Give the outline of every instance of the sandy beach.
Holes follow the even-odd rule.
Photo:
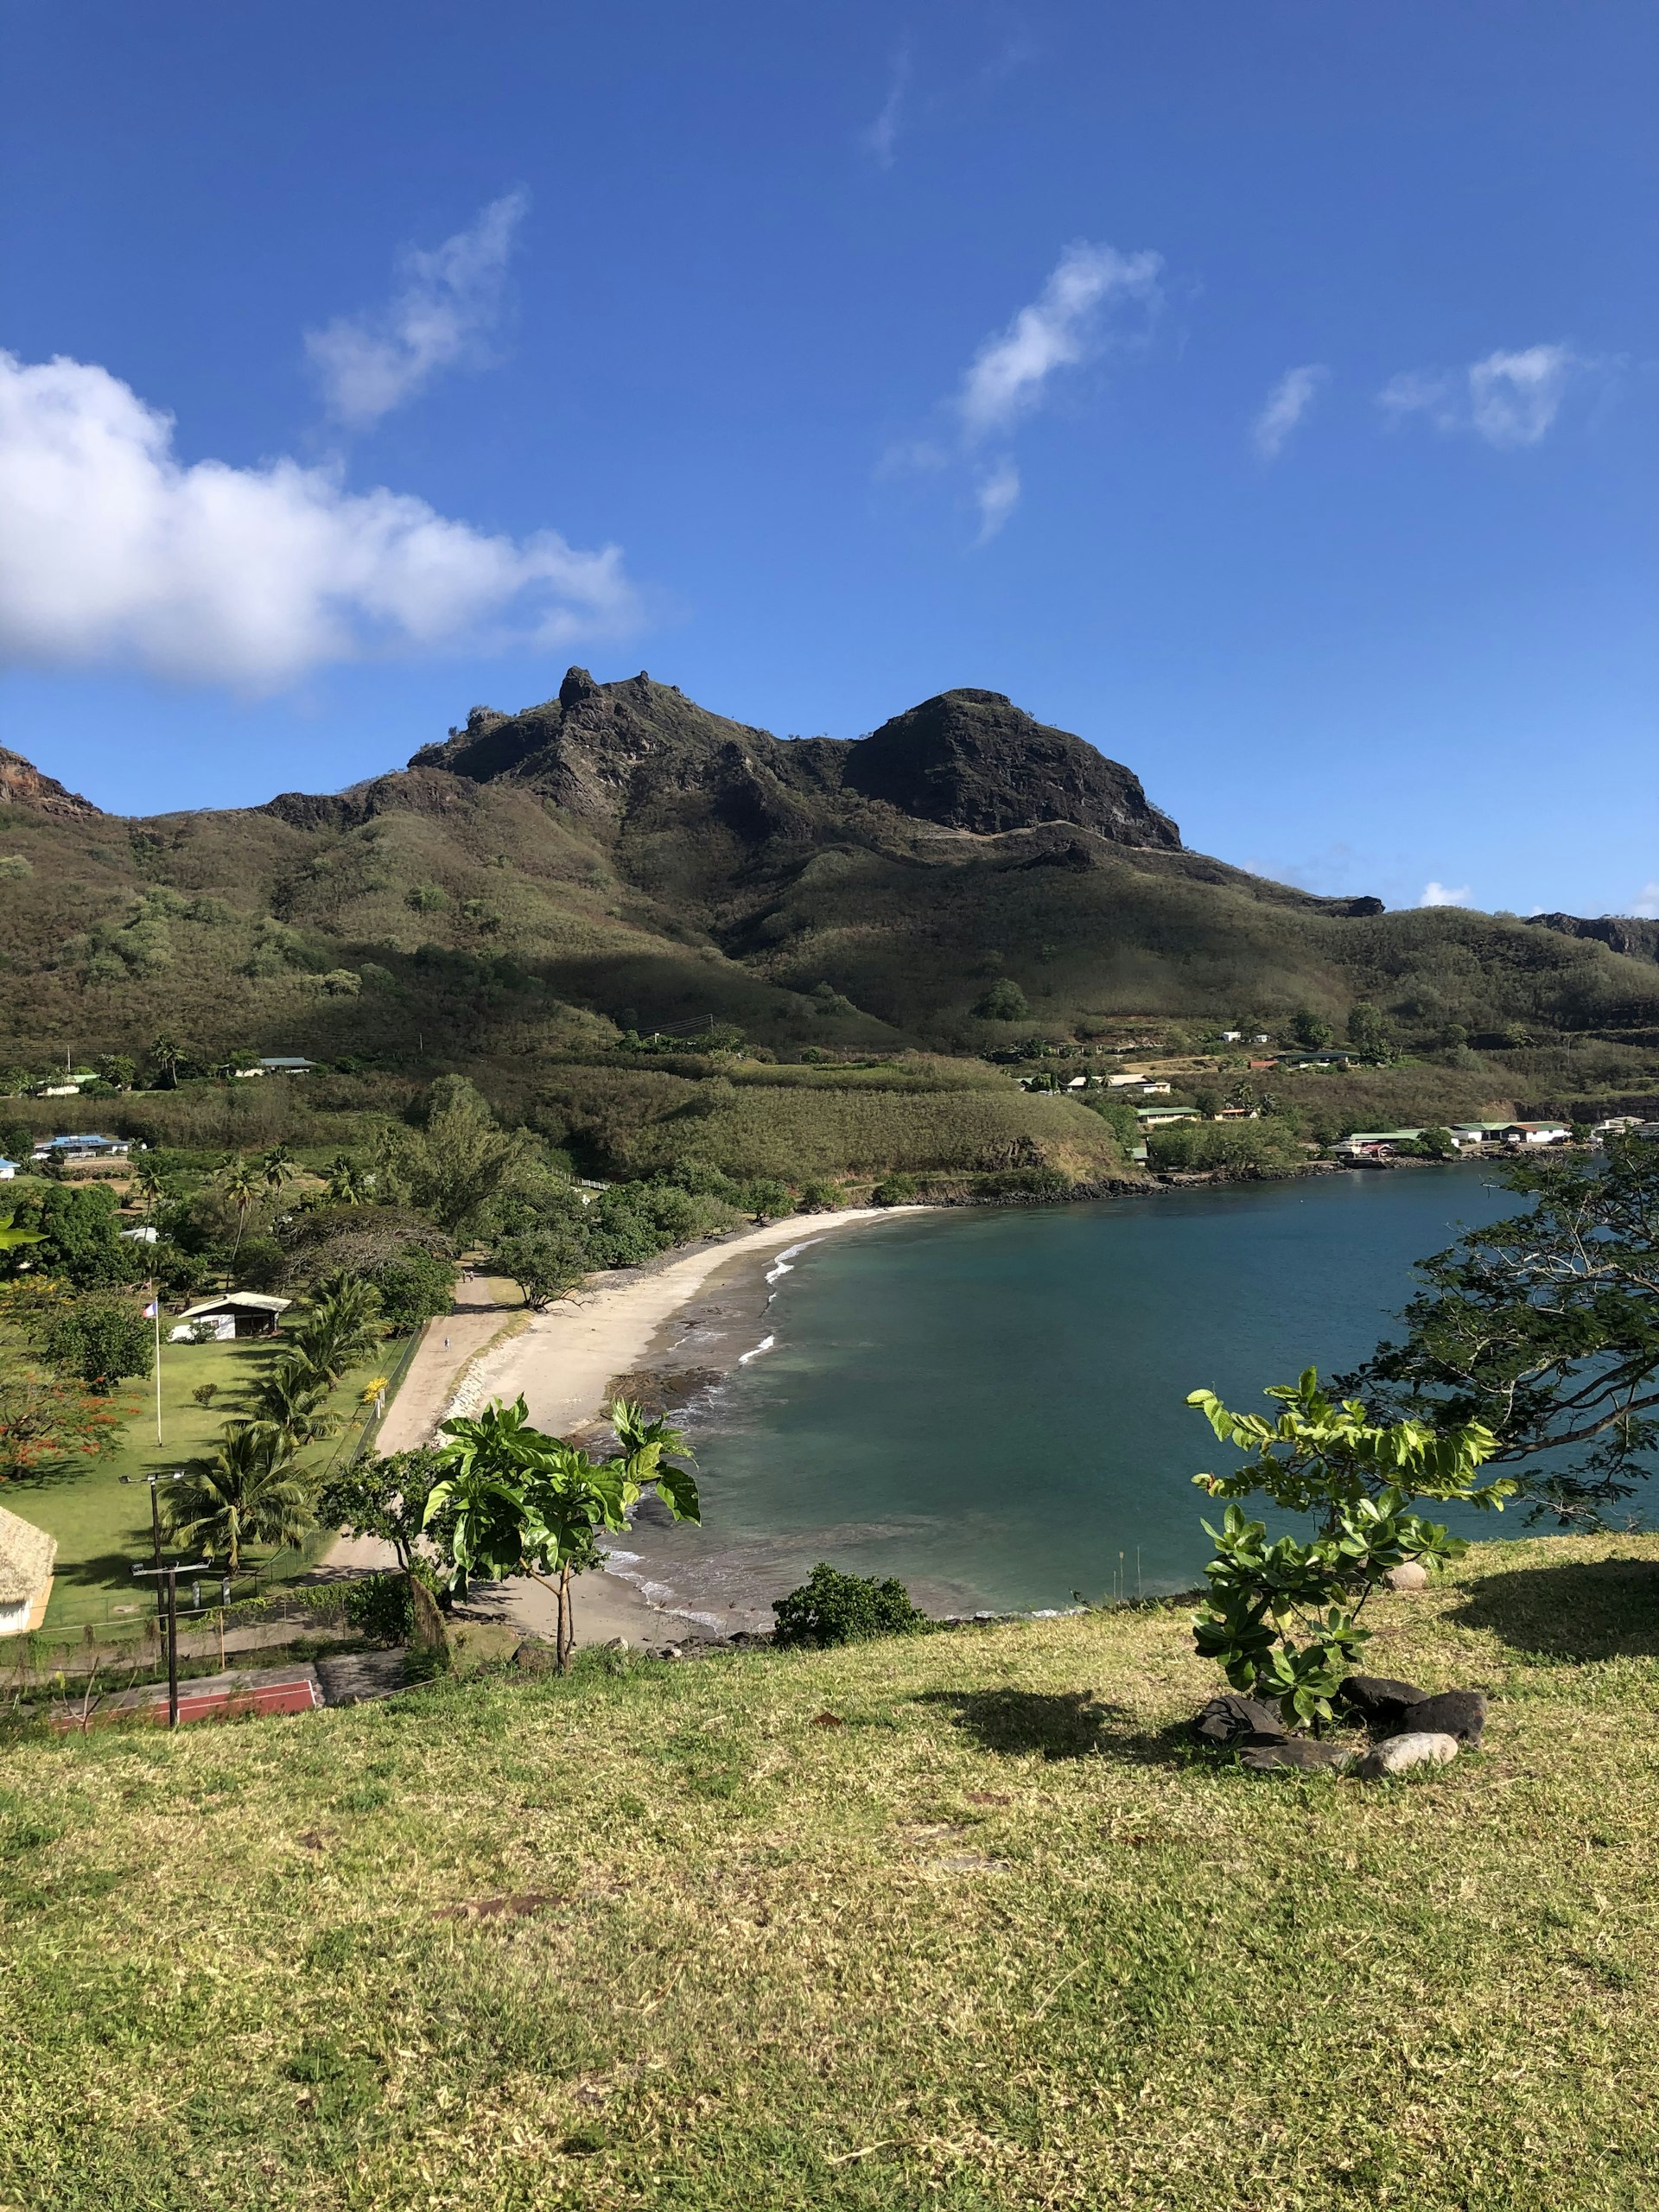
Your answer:
[[[655,1390],[672,1400],[715,1380],[755,1347],[754,1330],[769,1294],[767,1271],[756,1264],[851,1228],[921,1210],[898,1206],[792,1217],[670,1255],[645,1267],[596,1276],[573,1294],[511,1326],[516,1312],[481,1306],[482,1292],[463,1286],[469,1311],[429,1328],[382,1431],[382,1450],[396,1450],[429,1441],[446,1411],[472,1412],[490,1400],[524,1397],[535,1425],[556,1435],[575,1436],[600,1423],[614,1385]],[[658,1607],[620,1573],[589,1573],[575,1586],[577,1642],[663,1644],[677,1634],[753,1624],[747,1617],[717,1622]],[[468,1611],[511,1623],[530,1636],[552,1637],[552,1595],[533,1581],[513,1581],[493,1589],[475,1587]],[[391,1566],[389,1547],[344,1541],[329,1554],[329,1566]]]

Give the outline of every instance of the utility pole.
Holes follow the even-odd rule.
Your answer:
[[[185,1478],[184,1470],[169,1472],[155,1472],[143,1476],[123,1476],[118,1478],[124,1485],[144,1484],[149,1487],[151,1501],[153,1571],[160,1573],[162,1565],[162,1535],[159,1516],[159,1485],[164,1483],[182,1481]]]
[[[180,1573],[196,1573],[207,1569],[210,1563],[205,1560],[192,1563],[149,1568],[134,1567],[136,1578],[164,1577],[166,1583],[165,1605],[168,1627],[168,1729],[175,1730],[179,1725],[177,1639],[177,1579]]]

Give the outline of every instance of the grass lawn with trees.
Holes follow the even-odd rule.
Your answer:
[[[1428,1687],[1482,1686],[1492,1699],[1484,1748],[1403,1783],[1249,1775],[1198,1755],[1185,1726],[1217,1678],[1195,1655],[1184,1604],[680,1666],[584,1654],[571,1677],[442,1682],[391,1703],[240,1726],[16,1739],[8,1751],[0,1861],[10,1964],[0,1990],[0,2201],[60,2212],[146,2208],[687,2208],[1147,2207],[1289,2212],[1351,2203],[1424,2212],[1634,2212],[1651,2202],[1659,2137],[1652,2060],[1659,1974],[1650,1841],[1659,1821],[1659,1538],[1620,1535],[1479,1546],[1425,1597],[1379,1599],[1369,1665]]]
[[[269,1367],[283,1340],[162,1345],[162,1446],[156,1445],[154,1376],[121,1384],[115,1402],[130,1413],[117,1447],[105,1453],[10,1479],[0,1486],[0,1503],[57,1537],[59,1551],[46,1625],[52,1627],[89,1617],[89,1609],[103,1613],[102,1599],[129,1597],[140,1610],[151,1610],[132,1582],[132,1565],[150,1560],[150,1494],[143,1484],[123,1485],[121,1477],[170,1471],[213,1452],[225,1420],[242,1408],[246,1394]],[[402,1349],[395,1343],[381,1346],[376,1359],[344,1380],[334,1395],[331,1411],[346,1418],[356,1411],[362,1385],[372,1374],[387,1372]],[[298,1455],[302,1471],[325,1466],[336,1445],[330,1438]],[[208,1382],[218,1387],[210,1405],[197,1404],[191,1393]],[[176,1544],[167,1543],[166,1556],[176,1554]]]

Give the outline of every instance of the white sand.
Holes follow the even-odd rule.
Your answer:
[[[659,1268],[622,1283],[601,1278],[531,1319],[527,1326],[485,1356],[474,1370],[481,1398],[524,1396],[534,1424],[554,1434],[566,1434],[601,1414],[607,1382],[637,1368],[660,1329],[718,1269],[748,1254],[810,1243],[857,1224],[887,1219],[918,1208],[861,1208],[777,1221],[727,1242],[711,1243]]]
[[[480,1356],[467,1373],[463,1386],[468,1405],[524,1395],[534,1424],[555,1434],[568,1434],[602,1416],[607,1383],[639,1366],[658,1332],[715,1272],[747,1255],[808,1244],[844,1228],[918,1211],[914,1207],[853,1209],[774,1222],[732,1239],[707,1244],[667,1264],[622,1281],[601,1274]],[[622,1636],[632,1644],[666,1643],[687,1628],[683,1618],[652,1605],[633,1585],[615,1573],[592,1573],[576,1584],[574,1609],[578,1643],[604,1643]],[[381,1449],[401,1448],[429,1440],[448,1405],[461,1330],[448,1323],[433,1325],[389,1414]],[[552,1637],[553,1599],[537,1582],[518,1579],[492,1586],[474,1586],[477,1613],[511,1623],[527,1635]],[[330,1552],[327,1565],[384,1567],[395,1563],[390,1546],[344,1540]],[[486,1317],[480,1313],[467,1317],[484,1335]],[[397,1444],[384,1440],[396,1423]],[[489,1317],[489,1326],[500,1326],[499,1313]]]

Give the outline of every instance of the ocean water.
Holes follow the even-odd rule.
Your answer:
[[[689,1409],[702,1479],[704,1523],[699,1530],[641,1523],[626,1568],[658,1595],[717,1617],[770,1621],[768,1600],[797,1584],[818,1558],[859,1573],[897,1575],[931,1608],[1037,1608],[1193,1586],[1210,1553],[1199,1517],[1217,1513],[1190,1478],[1228,1461],[1185,1392],[1209,1384],[1240,1409],[1269,1409],[1260,1391],[1312,1364],[1330,1375],[1369,1353],[1413,1289],[1412,1262],[1451,1243],[1459,1229],[1519,1210],[1517,1199],[1465,1165],[1216,1188],[1095,1205],[912,1215],[810,1241],[774,1264],[771,1297],[752,1351],[727,1382]],[[1467,1513],[1467,1534],[1506,1535],[1510,1522]]]

